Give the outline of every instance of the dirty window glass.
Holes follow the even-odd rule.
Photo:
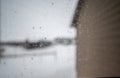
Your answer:
[[[75,10],[78,0],[0,0],[0,29],[0,78],[76,78],[76,66],[75,62],[76,56],[76,47],[75,43],[76,33],[76,29],[73,27],[71,25],[74,15]]]

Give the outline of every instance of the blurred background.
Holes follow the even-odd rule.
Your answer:
[[[78,0],[0,0],[0,16],[1,20],[0,31],[0,77],[3,78],[76,78],[76,61],[75,63],[76,57],[76,47],[75,43],[76,33],[76,29],[71,26],[73,20],[75,9],[77,5]]]

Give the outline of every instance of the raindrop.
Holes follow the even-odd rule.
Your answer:
[[[51,4],[54,5],[53,1]]]
[[[44,39],[46,40],[48,38],[45,37]]]
[[[24,71],[25,70],[28,68],[24,67]]]
[[[33,57],[31,57],[31,60],[33,60]]]
[[[30,72],[31,75],[34,73]]]
[[[5,64],[6,64],[6,62],[2,63]]]
[[[25,74],[21,73],[21,77],[25,76],[23,75]]]
[[[17,13],[15,10],[14,13]]]
[[[40,28],[41,30],[41,27]]]
[[[34,30],[35,28],[33,25],[32,29]]]

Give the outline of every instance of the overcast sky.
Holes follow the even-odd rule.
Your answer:
[[[70,26],[72,19],[73,15],[77,2],[77,0],[1,0],[1,31],[2,31],[1,35],[1,39],[2,41],[17,40],[23,40],[27,39],[32,40],[37,40],[42,38],[43,40],[46,36],[48,38],[46,39],[51,39],[62,36],[65,37],[73,37],[75,36],[75,32],[74,28],[70,28]]]

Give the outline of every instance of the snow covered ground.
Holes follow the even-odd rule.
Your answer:
[[[22,48],[11,47],[7,47],[5,48],[5,52],[3,54],[3,58],[0,58],[0,77],[5,78],[74,78],[76,77],[75,66],[75,56],[76,48],[74,44],[72,45],[65,46],[59,45],[55,46],[47,48],[48,49],[42,49],[30,50],[26,50]]]

